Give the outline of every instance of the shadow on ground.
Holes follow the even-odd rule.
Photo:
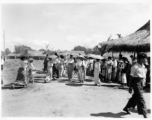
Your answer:
[[[130,111],[134,113],[138,113],[137,109],[130,109]],[[151,110],[149,109],[147,109],[147,113],[150,114],[151,114]]]
[[[46,74],[46,72],[40,71],[36,71],[37,74]]]
[[[68,82],[68,79],[62,79],[57,81],[60,83],[63,83]]]
[[[83,81],[88,82],[93,82],[95,80],[86,79]]]
[[[124,118],[121,116],[127,115],[127,114],[123,112],[117,113],[107,112],[105,113],[94,113],[90,114],[91,116],[98,117],[102,117],[115,118]]]
[[[77,84],[67,83],[69,84],[64,84],[68,86],[79,87],[83,85],[84,84]]]
[[[96,86],[93,84],[83,84],[81,85],[90,86]]]
[[[102,85],[100,86],[107,87],[111,87],[111,88],[115,87],[119,87],[119,85]]]
[[[34,78],[45,78],[47,76],[34,76]]]
[[[34,79],[34,82],[37,83],[45,83],[44,79]]]

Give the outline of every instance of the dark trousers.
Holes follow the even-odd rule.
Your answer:
[[[44,71],[47,71],[47,63],[44,63]]]
[[[141,114],[146,115],[147,114],[147,110],[145,102],[143,95],[143,87],[142,83],[143,79],[138,78],[134,78],[136,79],[133,79],[132,83],[132,87],[134,91],[134,92],[132,96],[129,100],[126,106],[126,108],[134,107],[137,103],[138,114]]]

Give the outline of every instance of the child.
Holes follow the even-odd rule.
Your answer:
[[[34,83],[34,80],[32,72],[33,70],[34,72],[35,68],[33,64],[33,59],[31,57],[28,61],[27,71],[27,75],[28,83],[30,82]]]

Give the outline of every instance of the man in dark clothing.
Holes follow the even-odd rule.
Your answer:
[[[47,67],[48,59],[48,54],[47,54],[44,60],[44,64],[43,62],[44,66],[43,72],[44,70],[44,72],[47,71]]]
[[[144,65],[146,61],[147,57],[147,55],[143,53],[139,53],[141,54],[138,54],[138,62],[131,67],[131,70],[129,82],[129,93],[132,93],[132,88],[134,91],[134,92],[132,96],[129,100],[127,104],[123,110],[129,114],[131,113],[127,110],[130,108],[136,105],[137,103],[138,114],[141,114],[145,117],[143,118],[147,118],[147,110],[145,102],[143,95],[143,82],[145,78],[146,80],[146,74],[147,70]]]

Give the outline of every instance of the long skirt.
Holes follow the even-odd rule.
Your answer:
[[[24,68],[20,68],[19,67],[17,76],[16,81],[23,81],[26,85],[28,83],[27,78],[27,74],[26,73],[28,72],[24,71]]]
[[[32,73],[32,69],[29,69],[27,72],[27,82],[29,83],[30,82],[34,82],[33,74]]]
[[[59,72],[60,77],[62,77],[64,73],[64,65],[60,65]]]
[[[95,69],[94,70],[94,80],[95,84],[101,84],[99,76],[99,70]]]
[[[117,67],[113,67],[112,70],[112,79],[111,77],[112,81],[114,81],[116,80],[117,71]]]
[[[112,67],[107,67],[107,74],[106,74],[107,76],[107,80],[110,81],[111,81],[112,71]]]
[[[51,80],[52,80],[53,74],[53,69],[54,68],[50,67],[48,69],[48,75]]]
[[[47,69],[47,62],[45,62],[44,65],[44,71],[48,70]]]
[[[126,84],[127,82],[126,73],[122,73],[122,79],[121,77],[122,82],[121,80],[122,84]]]
[[[81,82],[85,80],[85,68],[81,66],[79,66],[78,69],[78,80]]]
[[[52,67],[48,67],[47,71],[48,71],[47,75],[45,79],[45,82],[50,82],[52,80],[53,74],[53,68]]]
[[[73,71],[73,64],[71,63],[69,63],[67,69],[68,79],[71,80],[72,79]]]
[[[59,78],[59,72],[57,64],[53,64],[53,78]]]

